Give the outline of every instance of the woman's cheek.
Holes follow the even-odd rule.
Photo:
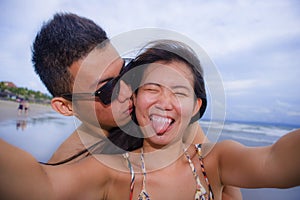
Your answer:
[[[182,118],[185,118],[190,119],[193,113],[194,109],[194,101],[192,101],[187,99],[185,100],[180,101],[180,109],[179,107],[180,113]]]

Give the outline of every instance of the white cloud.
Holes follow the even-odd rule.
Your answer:
[[[224,81],[224,88],[227,96],[236,96],[253,94],[253,93],[263,87],[267,87],[271,84],[265,80],[253,79],[241,79],[243,80]]]
[[[288,111],[287,114],[288,116],[299,117],[300,117],[300,111],[296,112],[298,111]],[[300,121],[300,120],[299,119],[299,121]]]
[[[235,81],[230,81],[224,82],[224,86],[225,90],[230,92],[231,91],[236,91],[248,89],[253,87],[257,81],[255,80],[233,80]]]

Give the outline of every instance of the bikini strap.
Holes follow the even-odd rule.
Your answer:
[[[207,196],[207,193],[205,189],[202,185],[200,181],[200,179],[198,175],[195,167],[187,151],[188,150],[184,150],[184,153],[189,163],[189,165],[192,171],[194,177],[196,181],[196,187],[195,198],[193,199],[198,200],[206,200],[205,196]]]
[[[195,147],[198,154],[201,168],[202,173],[204,177],[206,183],[209,189],[209,198],[207,199],[214,199],[214,196],[212,191],[211,186],[208,179],[204,166],[202,152],[202,148],[201,150],[202,145],[200,144],[195,144]]]
[[[143,149],[141,149],[141,165],[143,176],[143,181],[142,190],[138,197],[138,200],[150,200],[150,197],[146,190],[146,168],[145,164],[144,157]]]
[[[130,187],[130,200],[134,199],[133,198],[133,193],[135,181],[135,174],[131,163],[129,159],[129,155],[130,154],[127,153],[123,154],[123,156],[127,162],[128,167],[130,171],[131,178]]]

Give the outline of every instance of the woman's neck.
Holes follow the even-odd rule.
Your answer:
[[[184,149],[186,148],[182,141],[180,139],[179,141],[173,142],[173,143],[158,149],[152,147],[147,143],[144,142],[144,144],[142,148],[130,154],[132,164],[137,172],[139,172],[141,168],[140,169],[141,163],[141,154],[143,151],[144,159],[144,160],[146,164],[147,172],[149,172],[161,169],[168,166],[176,161],[179,157],[183,155]]]

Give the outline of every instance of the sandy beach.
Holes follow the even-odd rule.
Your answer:
[[[23,112],[19,117],[18,112],[18,107],[19,103],[18,102],[10,101],[0,100],[0,122],[8,120],[11,120],[16,119],[21,116],[25,116],[25,114]],[[53,110],[50,105],[46,105],[36,104],[31,103],[29,107],[28,117],[33,116],[34,116],[49,112],[53,112]]]

